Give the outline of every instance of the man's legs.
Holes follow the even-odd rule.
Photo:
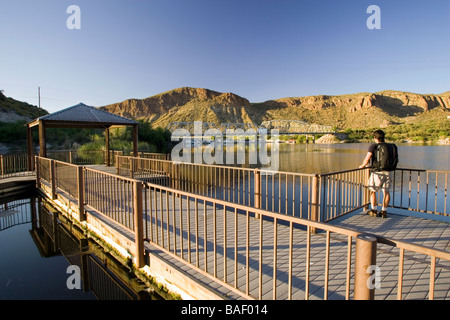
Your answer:
[[[383,219],[387,217],[387,209],[389,205],[390,201],[390,194],[391,176],[391,172],[385,172],[384,175],[383,188],[382,186],[383,197],[382,210],[380,211],[380,215]]]
[[[377,199],[376,192],[371,190],[370,193],[370,199],[371,207],[369,211],[368,210],[369,215],[374,217],[378,216],[377,207]]]
[[[389,205],[390,199],[390,195],[389,190],[387,190],[383,189],[383,200],[382,209],[380,212],[380,216],[384,218],[388,217],[387,216],[387,209]]]
[[[370,191],[370,197],[371,209],[375,209],[376,211],[377,207],[378,203],[377,204],[377,199],[376,192],[372,191]]]
[[[389,207],[390,198],[390,194],[388,190],[383,190],[383,206],[382,210],[387,210],[388,205]]]
[[[368,186],[370,190],[370,198],[371,208],[368,213],[372,216],[378,216],[377,211],[378,202],[377,201],[377,197],[376,193],[381,189],[383,196],[382,209],[380,212],[380,217],[386,218],[387,214],[386,212],[390,201],[390,195],[389,191],[390,185],[390,172],[373,172],[369,178]]]

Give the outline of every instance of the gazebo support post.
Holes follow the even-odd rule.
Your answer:
[[[27,145],[28,163],[28,169],[29,171],[33,171],[34,154],[33,150],[32,131],[31,127],[28,124],[27,127]]]
[[[135,125],[133,125],[133,153],[134,157],[138,157],[138,128],[137,124]]]
[[[109,128],[106,128],[105,131],[105,136],[106,152],[105,156],[106,166],[110,167],[110,145]]]
[[[40,153],[39,152],[40,156],[41,157],[47,158],[46,145],[46,135],[45,125],[44,121],[40,120],[39,121],[39,135]]]

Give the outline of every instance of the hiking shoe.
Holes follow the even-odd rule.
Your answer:
[[[383,210],[380,211],[380,216],[383,218],[387,218],[387,211]]]
[[[378,215],[378,214],[377,210],[373,209],[369,209],[367,213],[371,216],[373,217],[377,217]]]

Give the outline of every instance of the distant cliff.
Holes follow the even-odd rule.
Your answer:
[[[171,122],[179,121],[180,122],[199,121],[219,123],[226,122],[241,122],[245,119],[247,123],[250,119],[246,118],[244,108],[251,106],[250,102],[246,99],[232,93],[222,93],[206,89],[183,87],[159,94],[143,99],[131,99],[118,103],[102,107],[101,109],[126,117],[138,119],[144,119],[154,123],[155,126],[165,127]]]
[[[385,127],[392,124],[409,123],[420,120],[425,113],[428,117],[442,117],[450,114],[450,92],[426,95],[397,91],[383,91],[375,93],[362,93],[333,96],[324,95],[300,97],[292,97],[266,101],[261,103],[251,103],[246,99],[232,93],[222,93],[206,89],[183,87],[152,96],[144,99],[131,99],[118,103],[102,107],[105,110],[123,116],[138,119],[145,119],[157,126],[165,127],[172,122],[185,122],[196,121],[213,122],[219,125],[224,122],[233,123],[253,123],[259,125],[262,121],[280,119],[302,120],[311,123],[331,125],[343,129],[350,128]]]
[[[375,93],[363,93],[334,96],[311,96],[296,98],[284,98],[265,102],[259,105],[265,112],[265,118],[275,119],[279,118],[303,120],[312,123],[327,124],[342,128],[350,128],[385,127],[391,124],[396,124],[418,120],[417,116],[432,111],[439,117],[439,113],[450,112],[450,92],[438,95],[425,95],[396,91],[383,91]]]

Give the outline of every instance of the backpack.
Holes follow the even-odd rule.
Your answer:
[[[399,160],[398,155],[398,150],[396,144],[384,143],[379,143],[375,148],[373,158],[372,168],[376,171],[392,171],[396,169]]]

